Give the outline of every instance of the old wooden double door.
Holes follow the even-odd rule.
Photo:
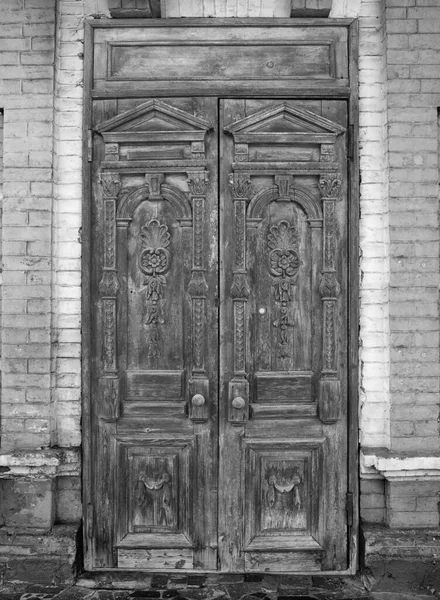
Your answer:
[[[347,569],[347,308],[346,232],[347,228],[346,104],[345,100],[180,98],[101,100],[94,105],[92,248],[91,474],[92,485],[89,521],[90,553],[93,567],[147,570],[198,570],[300,572]]]

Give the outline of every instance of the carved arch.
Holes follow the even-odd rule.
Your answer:
[[[116,219],[127,219],[131,220],[136,209],[142,202],[149,199],[150,193],[148,185],[143,185],[126,194],[121,193],[120,196],[121,199],[116,212]],[[171,204],[175,209],[177,214],[177,218],[185,221],[192,219],[191,207],[185,193],[176,187],[165,184],[161,184],[161,196]]]
[[[307,190],[298,184],[290,188],[289,193],[291,201],[299,205],[304,211],[309,220],[320,220],[323,218],[320,204]],[[266,206],[280,197],[278,186],[272,186],[261,191],[254,196],[249,204],[247,214],[247,219],[261,219],[263,211]]]

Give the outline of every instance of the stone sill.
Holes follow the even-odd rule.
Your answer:
[[[6,453],[0,453],[0,478],[5,479],[28,477],[34,479],[49,479],[62,476],[79,476],[81,472],[81,459],[80,448],[43,448],[41,449],[27,449],[17,450]]]
[[[389,560],[396,559],[426,559],[430,560],[440,558],[440,528],[432,529],[392,529],[377,525],[363,524],[361,528],[365,552],[366,566],[373,561],[379,559],[385,559]]]
[[[435,453],[429,456],[421,454],[417,455],[393,452],[385,448],[365,448],[360,450],[360,468],[361,478],[366,479],[379,479],[384,478],[388,481],[398,482],[409,481],[419,481],[440,480],[440,453]]]

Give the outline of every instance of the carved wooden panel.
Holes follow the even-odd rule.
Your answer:
[[[322,548],[319,530],[319,516],[322,480],[321,465],[324,439],[316,440],[292,440],[292,441],[246,440],[246,503],[248,510],[246,521],[246,550],[290,550],[301,549],[302,545],[318,550]]]
[[[216,487],[216,393],[217,361],[215,348],[208,345],[207,338],[215,339],[218,332],[213,298],[218,282],[215,253],[217,222],[207,220],[217,206],[209,176],[209,166],[217,165],[217,144],[206,136],[216,118],[216,102],[194,99],[96,103],[96,185],[94,197],[94,291],[99,294],[94,317],[99,399],[92,421],[99,441],[105,421],[110,423],[105,447],[94,441],[99,460],[98,482],[104,473],[109,483],[102,487],[106,505],[94,534],[95,565],[150,569],[193,568],[194,561],[208,569],[216,565],[216,550],[213,538],[217,499],[212,500],[210,490]],[[189,475],[198,477],[205,483],[193,491]]]
[[[322,28],[285,19],[281,27],[276,27],[275,20],[268,20],[266,25],[254,23],[250,28],[224,24],[221,28],[208,19],[195,28],[181,27],[168,28],[165,20],[161,28],[145,19],[138,27],[130,29],[122,27],[96,29],[95,43],[93,92],[138,97],[144,93],[166,95],[167,86],[179,84],[182,96],[194,94],[194,86],[210,95],[253,91],[285,96],[296,92],[302,88],[321,86],[341,88],[348,85],[347,38],[346,28],[337,24],[329,24],[323,36]],[[279,87],[275,82],[283,82]]]
[[[342,416],[346,408],[346,357],[345,353],[347,276],[344,263],[347,220],[345,136],[346,118],[344,103],[259,100],[228,100],[223,103],[223,151],[230,173],[223,175],[224,186],[232,187],[229,207],[225,207],[224,259],[230,270],[226,273],[224,327],[229,329],[223,363],[229,385],[229,420],[238,433],[235,438],[229,429],[220,434],[225,454],[219,476],[231,475],[230,498],[222,497],[220,524],[229,532],[221,544],[221,557],[237,570],[314,571],[345,564],[344,546],[346,532],[343,509],[346,480],[344,439],[346,432]],[[243,555],[227,556],[230,544],[243,546]],[[233,459],[238,455],[243,455],[244,483]],[[240,518],[245,522],[244,538],[234,532],[240,528]],[[234,402],[241,399],[244,415],[238,415]],[[240,226],[244,209],[245,227]],[[314,432],[306,439],[305,431]]]

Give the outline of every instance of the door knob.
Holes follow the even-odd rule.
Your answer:
[[[233,408],[238,409],[242,409],[245,407],[246,403],[245,399],[240,396],[236,396],[232,401],[232,404]]]
[[[205,397],[201,394],[195,394],[192,398],[192,400],[191,401],[194,406],[203,406],[205,403]]]

